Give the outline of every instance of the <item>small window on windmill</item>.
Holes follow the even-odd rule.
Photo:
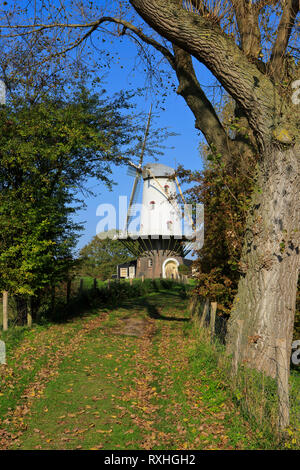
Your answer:
[[[173,222],[171,221],[167,221],[167,226],[168,230],[172,230],[173,226]]]
[[[168,195],[169,193],[169,185],[165,184],[167,185],[164,185],[164,189],[166,194]]]
[[[153,264],[153,260],[152,259],[148,259],[148,268],[152,268]]]
[[[150,201],[149,206],[150,204],[150,210],[154,210],[155,206],[155,201]]]

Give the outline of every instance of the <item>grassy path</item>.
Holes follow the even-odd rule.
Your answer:
[[[199,346],[186,312],[186,300],[181,298],[180,292],[159,292],[140,299],[128,301],[120,309],[109,312],[101,309],[96,313],[70,322],[31,331],[9,357],[9,367],[1,368],[0,449],[182,449],[233,449],[262,448],[267,446],[260,435],[252,431],[232,403],[213,360],[203,346]]]

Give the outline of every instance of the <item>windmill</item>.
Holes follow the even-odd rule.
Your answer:
[[[139,160],[137,164],[128,161],[130,172],[134,177],[133,187],[131,192],[124,230],[119,238],[129,251],[137,257],[134,275],[128,277],[178,277],[178,264],[191,264],[184,258],[192,250],[191,237],[185,237],[182,228],[182,212],[177,201],[177,188],[184,204],[184,198],[174,169],[161,163],[148,163],[143,165],[144,156],[150,125],[152,108],[149,114]],[[136,213],[136,204],[142,182],[143,182],[142,203],[140,214],[140,230],[132,232],[130,224]],[[194,231],[193,221],[190,215],[190,225]],[[133,272],[133,266],[130,271]]]
[[[125,230],[127,231],[130,220],[133,215],[132,212],[132,207],[134,203],[136,203],[137,198],[139,193],[141,183],[142,167],[143,160],[145,151],[147,138],[149,133],[150,124],[152,111],[152,104],[151,104],[147,123],[143,141],[138,165],[135,165],[133,162],[129,161],[130,168],[128,173],[132,175],[134,173],[135,177],[131,193],[125,226]]]

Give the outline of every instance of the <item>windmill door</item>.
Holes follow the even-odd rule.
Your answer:
[[[172,260],[171,260],[167,262],[165,266],[165,274],[166,278],[171,278],[176,279],[178,276],[178,270],[176,262]]]

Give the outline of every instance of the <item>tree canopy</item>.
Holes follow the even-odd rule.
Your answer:
[[[82,274],[95,277],[103,280],[110,279],[112,275],[116,274],[117,265],[133,259],[132,255],[119,240],[110,238],[108,231],[105,238],[96,235],[91,241],[80,250],[80,259],[81,261],[80,270]]]
[[[111,99],[104,95],[100,97],[90,93],[80,85],[72,94],[64,98],[47,96],[32,103],[20,98],[0,109],[0,225],[1,229],[0,246],[0,288],[15,294],[24,294],[33,295],[46,286],[51,285],[66,277],[73,264],[74,250],[78,237],[78,232],[82,227],[72,221],[72,213],[85,202],[78,195],[80,190],[85,191],[87,179],[92,176],[110,187],[113,183],[111,165],[123,163],[139,144],[142,136],[143,124],[136,123],[133,117],[129,94],[123,93]],[[126,115],[128,109],[130,114]]]

